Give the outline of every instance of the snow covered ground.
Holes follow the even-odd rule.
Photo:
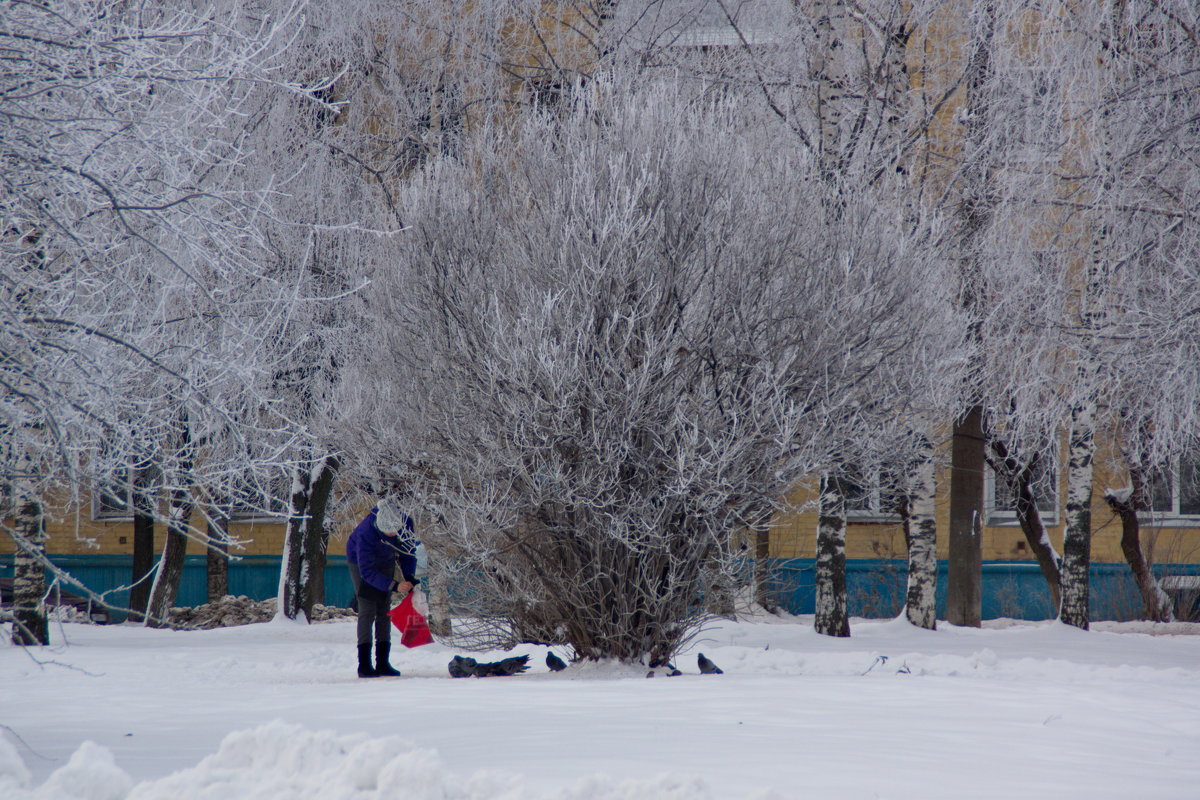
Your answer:
[[[533,654],[531,672],[508,678],[450,679],[445,668],[455,651],[437,644],[393,654],[403,678],[356,679],[352,621],[310,625],[282,622],[198,632],[171,632],[131,626],[56,625],[51,649],[0,646],[0,798],[68,800],[269,798],[338,800],[387,798],[612,800],[936,798],[1200,798],[1200,626],[1101,623],[1086,633],[1054,623],[990,622],[981,630],[940,625],[938,632],[919,631],[902,622],[853,620],[853,638],[838,641],[812,633],[811,618],[762,618],[713,626],[678,663],[683,677],[646,679],[643,672],[596,665],[551,674],[544,665],[545,647],[521,646],[513,652]],[[695,652],[702,651],[725,670],[725,675],[698,675]]]

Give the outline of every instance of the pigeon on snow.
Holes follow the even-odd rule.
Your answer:
[[[481,663],[470,657],[454,656],[448,666],[448,671],[452,678],[473,677],[509,676],[524,672],[528,669],[529,655],[523,655],[506,658],[499,661]]]
[[[698,666],[701,674],[723,674],[723,671],[717,665],[700,653],[697,659]]]
[[[561,658],[551,651],[548,651],[546,655],[546,666],[552,671],[556,672],[566,669],[567,665]]]
[[[476,677],[503,676],[509,676],[527,671],[530,655],[526,655],[510,657],[499,661],[477,664],[475,671]]]
[[[477,663],[475,659],[467,657],[454,656],[448,666],[448,670],[451,677],[456,678],[470,677],[475,675],[475,670]]]

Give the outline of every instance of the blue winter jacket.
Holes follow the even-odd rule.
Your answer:
[[[387,536],[378,529],[375,524],[377,508],[373,508],[369,514],[357,525],[347,541],[346,552],[348,562],[357,566],[363,582],[384,593],[394,590],[397,584],[392,576],[398,563],[405,580],[415,583],[416,553],[417,542],[414,532],[414,525],[411,517],[404,514],[404,526],[396,536]]]

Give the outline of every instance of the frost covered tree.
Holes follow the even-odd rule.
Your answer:
[[[984,396],[989,398],[989,432],[1000,470],[1019,497],[1021,479],[1038,458],[1052,462],[1061,440],[1067,444],[1065,523],[1062,562],[1039,530],[1026,530],[1054,592],[1054,572],[1061,563],[1061,620],[1087,628],[1093,474],[1099,437],[1114,436],[1135,470],[1183,451],[1193,439],[1191,369],[1152,376],[1147,367],[1186,346],[1188,326],[1163,325],[1152,307],[1190,296],[1195,273],[1184,243],[1194,240],[1194,123],[1196,44],[1194,7],[1174,3],[1058,4],[1022,7],[996,34],[1005,46],[994,51],[993,93],[1004,114],[1002,160],[993,174],[997,201],[988,235],[990,312],[985,324]],[[1162,604],[1134,547],[1126,549],[1152,617]],[[1116,497],[1138,502],[1134,492],[1117,492]]]
[[[829,213],[836,215],[844,197],[891,187],[885,201],[916,231],[926,213],[919,202],[920,182],[904,182],[904,190],[893,187],[897,177],[920,175],[921,138],[946,100],[934,97],[923,104],[914,94],[910,65],[918,65],[910,48],[915,30],[929,26],[939,3],[903,3],[890,0],[854,4],[821,0],[816,2],[770,3],[755,6],[724,3],[692,3],[702,27],[690,35],[691,40],[723,40],[724,48],[702,47],[703,58],[673,57],[674,66],[766,110],[781,122],[780,135],[812,156],[829,188]],[[834,635],[847,634],[844,565],[846,519],[838,510],[846,504],[835,496],[849,475],[858,472],[885,439],[896,444],[896,465],[903,464],[903,482],[911,493],[909,584],[906,616],[917,624],[934,626],[933,600],[936,578],[933,465],[936,421],[953,413],[950,397],[957,393],[942,362],[930,358],[910,372],[905,386],[879,387],[880,396],[892,391],[906,398],[905,418],[899,421],[886,400],[879,398],[861,407],[874,413],[874,435],[861,433],[869,415],[858,415],[859,433],[831,449],[834,459],[825,465],[817,546],[817,630]],[[946,331],[947,344],[962,336],[952,321]],[[931,237],[924,246],[936,251],[939,240]],[[919,456],[913,460],[899,455],[901,451]],[[903,444],[895,437],[904,430]]]
[[[320,104],[276,90],[252,121],[258,172],[276,186],[275,219],[263,226],[269,249],[267,272],[290,277],[304,298],[268,337],[278,365],[261,391],[277,399],[272,409],[290,419],[298,432],[290,451],[287,526],[279,587],[279,613],[292,618],[323,600],[323,574],[329,534],[325,520],[334,478],[343,460],[328,423],[338,414],[333,395],[343,367],[372,332],[373,289],[367,287],[369,275],[395,261],[394,249],[406,223],[407,211],[397,202],[397,191],[411,172],[442,153],[455,153],[463,131],[501,103],[498,7],[486,3],[467,11],[439,2],[397,4],[365,0],[348,6],[343,3],[310,4],[301,34],[284,59],[285,70],[315,84]],[[364,484],[379,484],[377,475],[367,474]]]
[[[271,415],[269,396],[248,394],[265,365],[258,344],[270,321],[294,307],[294,285],[260,270],[264,242],[258,222],[271,214],[272,186],[238,179],[252,157],[245,121],[264,85],[311,97],[301,82],[279,81],[276,58],[292,43],[297,21],[295,6],[173,2],[146,8],[99,2],[6,4],[0,28],[8,68],[0,81],[0,152],[5,164],[0,202],[0,245],[7,266],[0,287],[3,393],[0,397],[0,428],[8,452],[27,452],[41,472],[26,479],[35,497],[56,488],[77,502],[85,489],[114,483],[126,493],[150,457],[176,464],[152,489],[139,483],[136,493],[176,495],[178,511],[201,479],[224,480],[250,463],[278,462],[279,440],[289,437],[287,421]],[[168,579],[154,614],[159,617],[173,595]],[[166,519],[150,498],[139,507],[149,516]],[[176,512],[169,522],[176,531],[184,518]],[[163,455],[194,451],[195,459]]]
[[[1147,618],[1163,619],[1171,612],[1137,542],[1137,509],[1145,504],[1147,476],[1173,474],[1180,458],[1187,458],[1196,449],[1196,385],[1194,308],[1197,279],[1197,168],[1196,103],[1200,103],[1198,9],[1186,2],[1135,2],[1095,8],[1070,8],[1063,16],[1092,57],[1080,79],[1089,103],[1080,118],[1081,146],[1078,164],[1069,176],[1079,182],[1080,190],[1060,201],[1087,223],[1091,237],[1079,289],[1081,313],[1072,334],[1081,380],[1076,406],[1096,418],[1095,428],[1115,431],[1130,483],[1105,493],[1123,523],[1122,547],[1143,597]],[[1064,606],[1063,620],[1087,628],[1086,591],[1077,591],[1071,608]],[[1085,536],[1080,525],[1080,560],[1086,559]],[[1076,490],[1082,497],[1083,474]]]

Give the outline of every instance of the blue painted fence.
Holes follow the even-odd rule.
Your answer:
[[[982,577],[982,617],[988,619],[1004,617],[1033,620],[1053,618],[1048,589],[1036,563],[984,562]],[[903,608],[906,577],[904,560],[851,560],[847,562],[847,590],[850,615],[872,618],[896,617]],[[1127,620],[1141,617],[1141,600],[1127,564],[1099,563],[1091,565],[1091,619],[1096,620]],[[127,607],[128,589],[118,590],[130,581],[131,557],[116,555],[85,555],[51,557],[53,561],[117,609]],[[772,579],[780,606],[793,614],[811,614],[814,610],[814,559],[781,559],[772,561]],[[261,600],[277,595],[279,557],[244,557],[229,564],[229,593]],[[199,555],[187,557],[176,605],[191,606],[206,602],[206,558]],[[348,607],[353,594],[344,556],[329,556],[325,575],[326,605]],[[1161,575],[1200,575],[1200,564],[1157,565],[1154,570]],[[940,562],[937,600],[938,618],[945,618],[946,562]],[[0,556],[0,575],[12,576],[12,556]],[[1196,599],[1189,596],[1184,613],[1200,611],[1192,607]]]
[[[131,577],[131,557],[119,555],[89,555],[69,556],[51,555],[51,561],[99,595],[117,611],[116,620],[124,619],[119,610],[128,607],[129,590],[120,588],[129,585]],[[229,563],[228,594],[261,600],[277,596],[280,564],[280,557],[243,557]],[[175,606],[195,606],[207,602],[207,568],[205,555],[186,556],[180,587]],[[325,574],[326,605],[349,607],[353,592],[344,556],[328,556]],[[0,575],[12,576],[12,555],[0,556]],[[64,583],[63,589],[81,594],[77,588]]]
[[[985,562],[982,567],[982,618],[1051,619],[1056,616],[1046,582],[1037,564],[1029,562]],[[903,608],[906,584],[906,563],[902,560],[847,560],[847,594],[850,615],[871,618],[890,618],[899,615]],[[1090,618],[1094,620],[1130,620],[1142,617],[1143,605],[1128,565],[1123,563],[1093,563],[1090,569]],[[814,613],[814,559],[775,560],[772,575],[780,606],[794,614]],[[940,561],[936,598],[938,617],[944,619],[948,563]],[[1157,575],[1200,575],[1200,564],[1155,565]],[[1178,611],[1196,613],[1190,605]]]

